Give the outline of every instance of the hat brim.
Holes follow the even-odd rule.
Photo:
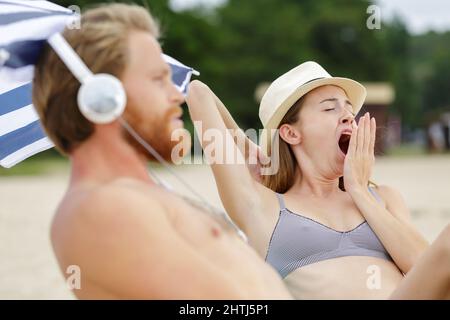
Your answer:
[[[326,85],[333,85],[341,88],[345,91],[348,98],[353,107],[354,115],[358,114],[362,107],[366,96],[366,89],[359,83],[351,79],[338,77],[331,77],[329,78],[324,78],[311,81],[306,84],[301,86],[296,90],[277,107],[275,112],[264,127],[260,141],[261,149],[266,155],[270,155],[272,143],[277,129],[281,121],[291,107],[303,96],[314,89]]]

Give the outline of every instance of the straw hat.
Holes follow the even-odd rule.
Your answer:
[[[353,80],[347,78],[333,77],[323,68],[317,62],[309,61],[298,66],[284,74],[275,80],[269,87],[262,98],[259,110],[259,116],[264,128],[270,130],[263,130],[261,138],[261,149],[266,155],[270,155],[271,146],[274,140],[276,131],[271,129],[277,129],[281,121],[290,108],[303,96],[310,91],[318,87],[326,85],[334,85],[343,89],[346,93],[349,100],[353,106],[354,113],[357,114],[363,105],[366,95],[366,89],[359,83]]]

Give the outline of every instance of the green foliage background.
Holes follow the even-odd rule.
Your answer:
[[[366,12],[372,1],[356,0],[229,0],[219,7],[214,9],[201,7],[179,12],[172,11],[168,0],[138,0],[133,2],[147,7],[160,22],[163,30],[162,44],[164,51],[201,72],[201,80],[207,83],[225,103],[243,128],[260,128],[255,89],[261,82],[272,81],[281,74],[304,61],[313,60],[324,66],[331,74],[353,78],[359,81],[389,81],[395,86],[396,98],[389,112],[401,116],[404,129],[414,129],[423,126],[439,112],[450,106],[450,33],[430,33],[414,36],[408,33],[404,23],[398,18],[382,25],[380,30],[369,30],[365,24],[370,14]],[[56,2],[64,6],[77,5],[84,9],[97,3],[109,1],[65,0]]]

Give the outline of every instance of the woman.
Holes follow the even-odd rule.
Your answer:
[[[280,273],[291,292],[298,299],[318,299],[450,298],[450,230],[448,226],[431,247],[412,225],[408,210],[397,190],[387,186],[368,187],[372,167],[374,162],[375,120],[367,114],[361,117],[357,127],[353,116],[360,110],[365,98],[365,90],[361,84],[349,79],[332,77],[316,62],[306,62],[283,75],[271,84],[261,101],[260,116],[265,129],[278,129],[275,133],[267,132],[262,137],[262,155],[271,155],[273,170],[259,179],[254,179],[249,168],[240,161],[211,164],[223,205],[234,222],[247,234],[250,245]],[[226,154],[240,148],[241,155],[248,159],[256,148],[247,138],[245,146],[234,144],[227,129],[239,129],[225,107],[207,86],[195,80],[190,86],[187,101],[192,119],[201,122],[203,131],[214,128],[223,134]],[[212,142],[200,135],[203,148],[207,150]],[[344,179],[344,191],[339,188],[340,176]],[[240,130],[238,140],[242,140],[244,134]]]

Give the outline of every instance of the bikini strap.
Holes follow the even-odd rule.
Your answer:
[[[276,193],[276,197],[277,196],[280,207],[280,211],[282,211],[286,209],[283,195],[279,193]]]

